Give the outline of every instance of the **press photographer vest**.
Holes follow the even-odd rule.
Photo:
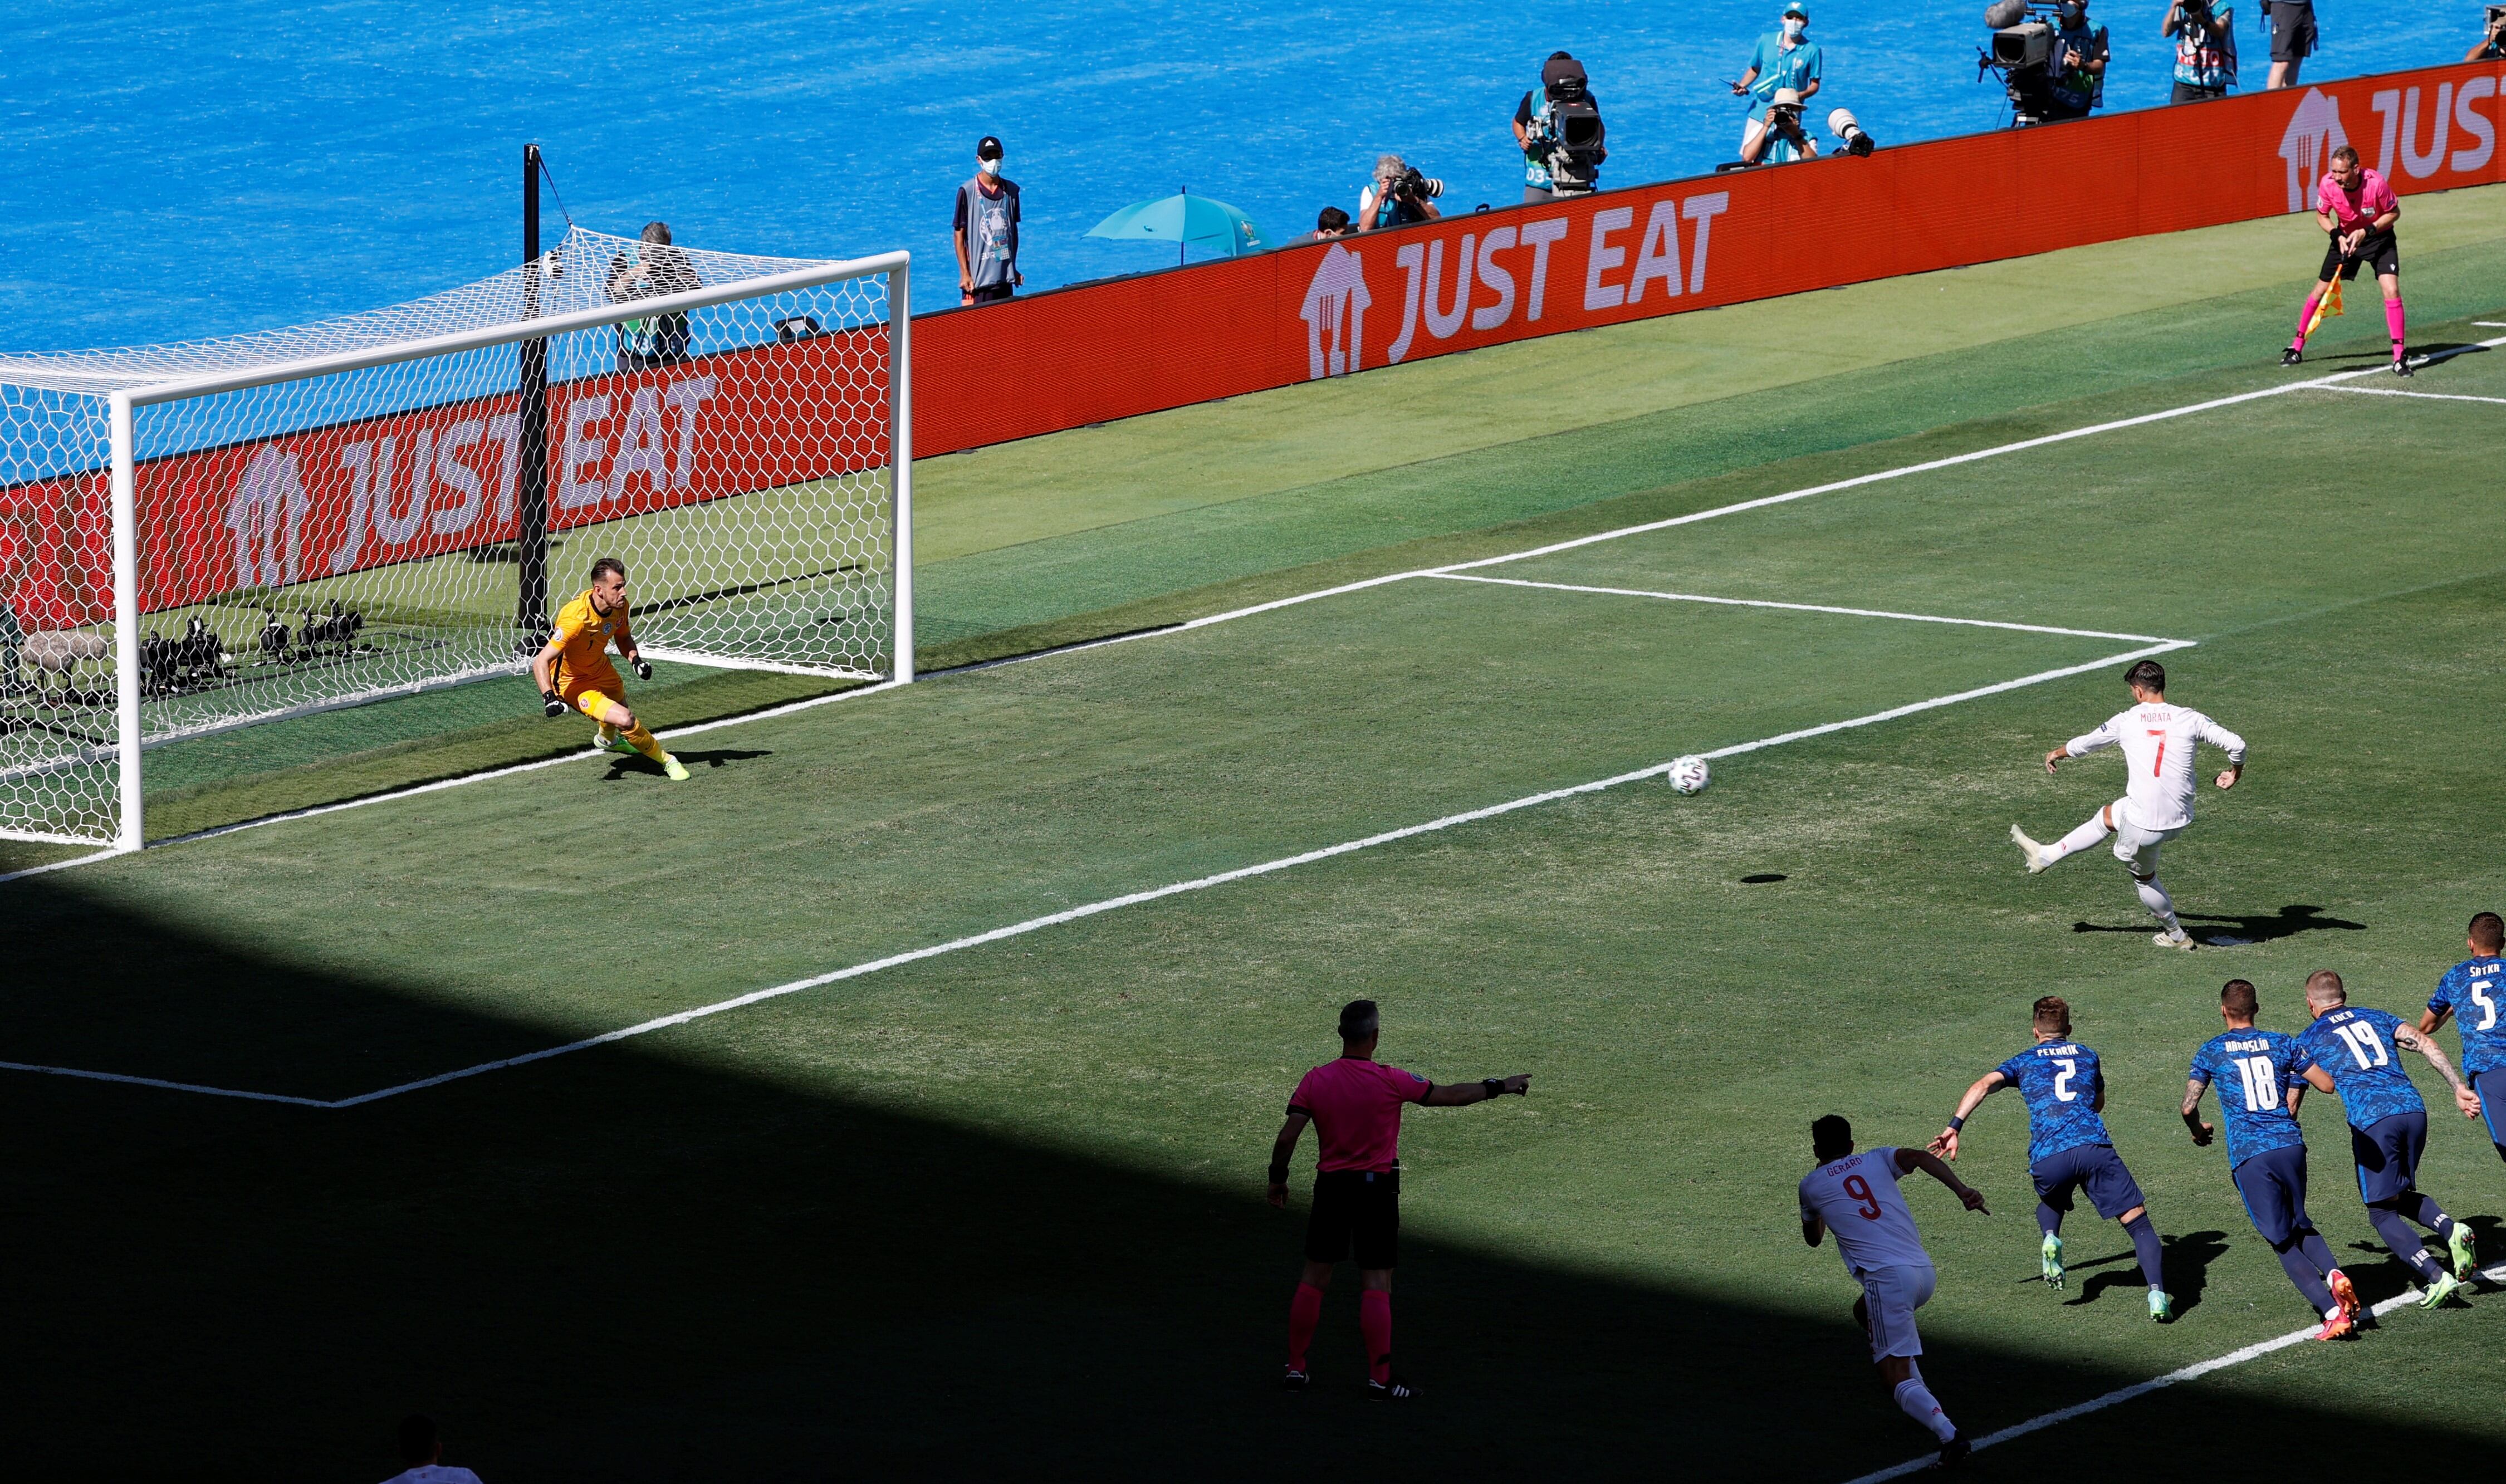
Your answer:
[[[2235,86],[2237,61],[2233,34],[2224,27],[2214,32],[2204,31],[2207,41],[2197,43],[2195,30],[2188,26],[2177,34],[2173,82],[2211,90]]]

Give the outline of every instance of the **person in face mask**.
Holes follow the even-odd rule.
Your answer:
[[[2087,17],[2087,0],[2062,0],[2053,43],[2053,53],[2048,66],[2047,105],[2040,122],[2052,123],[2087,117],[2102,100],[2102,81],[2108,62],[2108,34],[2105,27],[2092,25]]]
[[[1007,300],[1024,280],[1017,265],[1020,210],[1019,186],[1001,174],[1005,149],[996,137],[986,136],[978,143],[978,174],[957,190],[954,216],[954,245],[960,271],[961,303],[967,305]]]
[[[1755,160],[1762,150],[1769,107],[1779,89],[1791,89],[1806,105],[1820,89],[1823,61],[1822,48],[1808,38],[1808,13],[1806,0],[1793,0],[1783,9],[1779,30],[1762,35],[1743,78],[1731,85],[1735,95],[1750,97],[1751,104],[1742,138],[1740,159]]]

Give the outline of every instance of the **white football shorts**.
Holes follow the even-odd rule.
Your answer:
[[[2112,851],[2115,857],[2138,877],[2153,877],[2157,874],[2160,847],[2182,833],[2189,826],[2161,830],[2147,830],[2131,822],[2122,799],[2112,805],[2112,816],[2117,826]]]
[[[1923,1353],[1915,1322],[1915,1311],[1932,1297],[1936,1285],[1936,1270],[1928,1264],[1919,1267],[1900,1265],[1870,1270],[1861,1275],[1868,1330],[1874,1362],[1892,1357],[1917,1357]]]

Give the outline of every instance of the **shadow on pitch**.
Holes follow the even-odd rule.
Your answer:
[[[0,1119],[20,1133],[6,1193],[12,1259],[46,1278],[13,1294],[10,1454],[25,1477],[141,1477],[177,1456],[195,1475],[259,1480],[385,1475],[397,1417],[427,1410],[487,1479],[939,1477],[1275,1479],[1283,1473],[1462,1470],[1551,1478],[1660,1477],[1670,1460],[1681,1479],[1843,1478],[1920,1454],[1923,1437],[1889,1403],[1847,1313],[1852,1290],[1822,1254],[1820,1303],[1763,1301],[1747,1287],[1646,1281],[1523,1247],[1439,1237],[1432,1193],[1414,1197],[1395,1303],[1401,1366],[1427,1394],[1398,1407],[1362,1400],[1354,1277],[1343,1269],[1326,1303],[1309,1394],[1275,1390],[1307,1201],[1304,1172],[1290,1212],[1262,1203],[1260,1166],[1278,1110],[1272,1068],[1189,1088],[1197,1115],[1245,1128],[1242,1160],[1203,1174],[1169,1168],[1081,1120],[1033,1135],[947,1115],[978,1074],[1051,1101],[1104,1069],[992,1070],[948,1049],[983,1007],[951,1001],[906,1026],[856,1013],[836,992],[340,1112],[0,1073]],[[382,1084],[398,1063],[433,1069],[549,1044],[550,1028],[453,997],[454,975],[391,984],[278,954],[242,928],[133,909],[124,895],[38,878],[0,899],[14,972],[0,978],[0,1056],[332,1095]],[[2145,1368],[2086,1360],[2032,1327],[1977,1340],[1945,1320],[1926,1335],[1925,1375],[1966,1427],[1983,1433],[2145,1378]],[[2494,1436],[2444,1414],[2324,1433],[2315,1402],[2240,1392],[2234,1436],[2171,1436],[2167,1466],[2234,1473],[2252,1435],[2309,1436],[2311,1467],[2370,1473],[2400,1455],[2436,1473],[2494,1462]],[[1795,1244],[1790,1204],[1729,1216],[1737,1241]],[[529,931],[529,901],[479,907],[483,930]],[[2200,1270],[2216,1234],[2192,1233],[2168,1252]],[[1329,989],[1317,988],[1316,1059],[1328,1054]]]
[[[692,770],[698,768],[720,768],[729,764],[773,756],[771,749],[718,749],[673,753],[679,761]],[[633,758],[620,757],[612,762],[604,781],[617,781],[635,776],[663,777],[662,768],[647,759],[638,756]]]
[[[2176,1235],[2163,1235],[2162,1273],[2179,1320],[2201,1304],[2209,1265],[2228,1251],[2225,1232],[2205,1230]],[[2136,1295],[2146,1290],[2133,1250],[2127,1249],[2117,1253],[2065,1265],[2072,1275],[2091,1269],[2108,1269],[2090,1276],[2074,1297],[2064,1300],[2065,1308],[2094,1304],[2108,1289],[2125,1288]],[[2023,1281],[2042,1283],[2042,1278]]]
[[[2180,911],[2179,916],[2193,936],[2206,943],[2224,946],[2227,938],[2241,944],[2269,942],[2315,931],[2363,931],[2366,925],[2324,915],[2324,907],[2310,904],[2290,904],[2272,914],[2235,915]],[[2153,924],[2112,925],[2080,921],[2073,924],[2074,934],[2130,934],[2146,936],[2153,931]]]

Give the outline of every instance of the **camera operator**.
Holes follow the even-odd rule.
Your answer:
[[[2171,104],[2225,97],[2236,88],[2237,60],[2232,10],[2213,11],[2209,0],[2173,0],[2161,34],[2176,40]]]
[[[2271,37],[2270,54],[2272,61],[2266,89],[2276,89],[2297,85],[2303,60],[2316,49],[2318,37],[2311,0],[2263,0],[2264,24]]]
[[[2107,29],[2090,24],[2087,15],[2087,0],[2063,0],[2058,9],[2048,73],[2047,105],[2041,122],[2051,123],[2085,118],[2102,102],[2102,82],[2109,56]]]
[[[1565,51],[1557,51],[1544,62],[1540,90],[1523,94],[1513,119],[1513,133],[1524,158],[1525,184],[1522,198],[1525,204],[1588,194],[1597,189],[1597,170],[1606,158],[1604,126],[1584,67]]]
[[[1426,177],[1394,153],[1378,158],[1371,183],[1361,191],[1355,230],[1366,231],[1437,220],[1442,216],[1430,198],[1443,193],[1444,183],[1439,179]]]
[[[1794,120],[1797,134],[1799,105],[1815,96],[1821,86],[1824,51],[1807,37],[1808,15],[1806,0],[1791,0],[1781,14],[1781,31],[1761,35],[1746,73],[1731,85],[1734,94],[1752,98],[1739,151],[1742,161],[1755,163],[1766,152],[1770,111],[1779,91],[1795,93]]]
[[[2488,7],[2485,14],[2487,29],[2482,39],[2464,56],[2463,61],[2506,60],[2506,5],[2492,5]]]

